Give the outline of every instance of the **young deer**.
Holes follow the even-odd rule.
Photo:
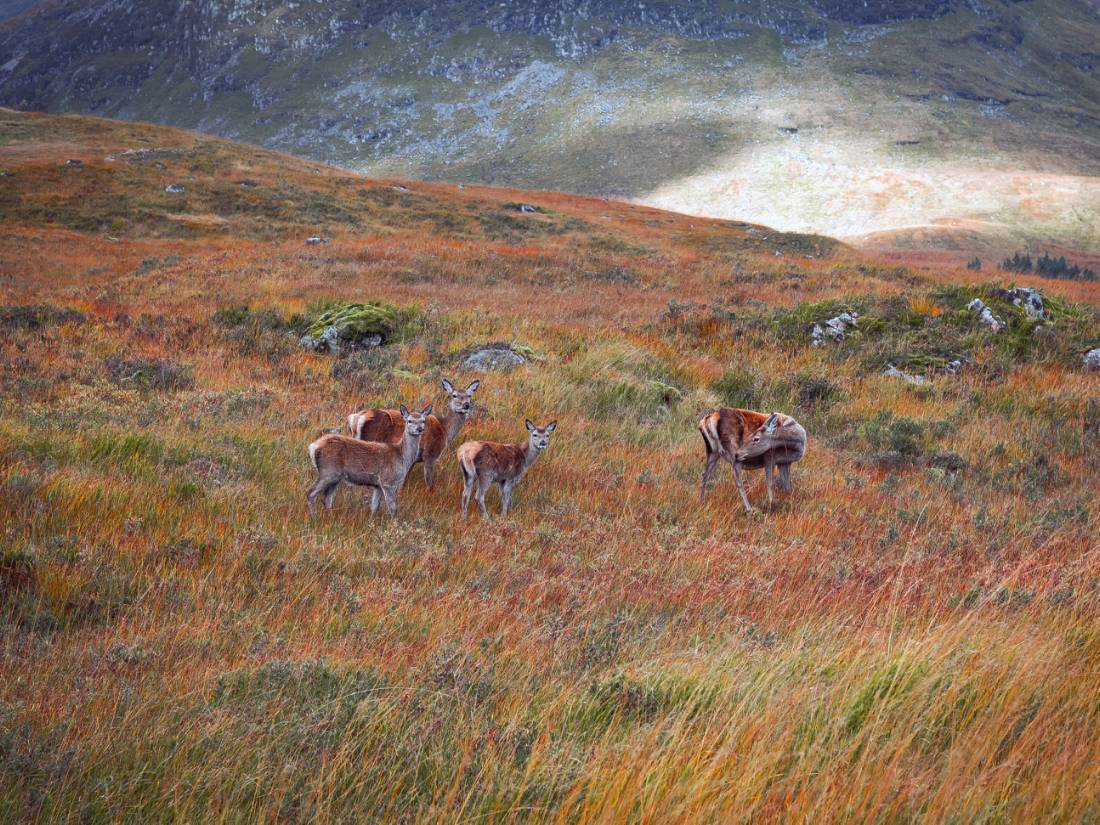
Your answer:
[[[549,443],[550,435],[556,428],[556,420],[541,428],[537,427],[528,419],[525,423],[529,434],[527,443],[512,444],[472,441],[463,443],[456,452],[464,478],[464,487],[461,504],[464,521],[467,517],[470,498],[476,486],[476,499],[480,512],[486,518],[490,518],[484,499],[490,486],[494,483],[501,484],[501,516],[507,515],[511,505],[513,489]]]
[[[804,457],[806,442],[806,432],[793,417],[779,413],[767,414],[751,411],[723,407],[707,415],[700,421],[699,428],[705,444],[707,455],[700,488],[700,501],[704,498],[707,484],[719,460],[723,457],[731,464],[737,486],[746,512],[753,512],[744,487],[741,468],[756,469],[763,467],[765,471],[769,503],[774,503],[773,472],[778,467],[780,483],[785,492],[791,492],[790,465]]]
[[[413,464],[423,461],[425,483],[430,490],[434,484],[434,467],[443,451],[452,441],[462,428],[473,407],[473,395],[479,387],[480,381],[475,379],[465,390],[456,389],[449,380],[443,378],[442,385],[449,398],[448,408],[442,417],[429,416],[420,444],[420,451]],[[360,440],[396,444],[400,443],[404,422],[398,410],[370,409],[348,415],[348,426],[353,435]]]
[[[420,444],[432,406],[428,406],[420,413],[410,412],[402,405],[399,412],[403,421],[403,435],[400,444],[366,442],[345,436],[329,434],[323,436],[309,445],[309,453],[317,472],[317,479],[308,492],[308,503],[311,514],[315,512],[317,497],[323,495],[325,508],[330,511],[338,487],[342,483],[372,487],[371,516],[377,512],[380,497],[384,497],[387,510],[392,517],[396,515],[397,495],[420,450]]]

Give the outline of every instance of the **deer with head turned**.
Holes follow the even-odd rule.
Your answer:
[[[399,411],[404,425],[400,444],[370,442],[335,434],[326,434],[308,446],[310,457],[318,476],[307,495],[310,512],[315,512],[317,498],[323,495],[325,510],[331,510],[336,491],[341,483],[372,487],[371,515],[376,514],[380,498],[384,498],[387,510],[392,517],[396,515],[397,495],[420,450],[420,444],[432,406],[428,406],[421,412],[411,412],[402,405]]]
[[[429,490],[434,486],[434,468],[443,451],[459,433],[473,408],[473,396],[481,383],[477,379],[464,389],[455,388],[448,379],[444,378],[441,384],[448,397],[448,408],[441,417],[429,416],[420,444],[420,451],[414,463],[424,462],[424,479]],[[360,440],[396,444],[401,442],[404,420],[398,410],[382,409],[371,409],[350,414],[348,418],[348,427],[352,434]]]
[[[489,518],[484,496],[493,483],[501,485],[501,515],[506,516],[511,506],[513,489],[531,466],[548,446],[551,433],[556,429],[556,421],[552,421],[544,427],[538,427],[527,419],[525,423],[529,434],[527,442],[511,444],[475,441],[465,442],[458,448],[457,455],[464,479],[461,507],[464,521],[467,517],[471,495],[475,493],[478,506],[483,517]]]
[[[720,459],[725,459],[731,464],[738,490],[746,512],[753,512],[743,484],[742,469],[764,469],[765,473],[769,504],[774,503],[774,476],[777,468],[781,487],[787,493],[791,492],[790,466],[804,456],[806,445],[806,431],[792,416],[774,412],[770,414],[723,407],[707,415],[700,421],[699,428],[706,450],[706,462],[700,486],[700,501],[704,499],[707,484]]]

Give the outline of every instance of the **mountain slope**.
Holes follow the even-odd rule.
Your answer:
[[[0,100],[18,108],[85,112],[194,127],[379,175],[480,182],[628,197],[689,213],[749,220],[885,245],[934,244],[986,251],[1031,242],[1100,251],[1100,12],[1086,0],[871,2],[696,3],[548,2],[259,2],[255,0],[193,4],[67,1],[12,22],[0,36]]]

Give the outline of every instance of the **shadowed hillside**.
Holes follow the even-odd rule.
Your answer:
[[[378,175],[510,185],[629,198],[678,211],[762,223],[786,230],[819,232],[877,249],[943,248],[961,262],[969,253],[992,254],[1006,243],[1100,253],[1100,119],[1100,11],[1088,0],[862,2],[858,0],[755,2],[438,2],[225,2],[195,3],[70,0],[45,4],[0,31],[0,105],[164,122],[232,137]]]
[[[1100,283],[872,259],[832,240],[731,221],[704,220],[599,198],[369,178],[208,136],[148,125],[0,112],[0,821],[715,822],[1086,822],[1100,814],[1100,689],[1098,381],[1081,356],[1100,343]],[[442,402],[441,378],[482,382],[464,438],[520,440],[525,418],[559,421],[549,447],[517,489],[509,518],[463,523],[457,513],[461,484],[451,445],[431,494],[415,467],[394,521],[369,519],[361,490],[341,490],[334,513],[308,520],[304,493],[313,476],[305,445],[361,406]],[[762,513],[744,515],[727,466],[699,504],[700,415],[720,403],[793,413],[811,434],[792,492],[770,509],[759,473],[749,473],[749,495]],[[301,341],[348,302],[370,302],[380,346],[342,339],[340,352],[319,352]],[[491,345],[517,366],[477,373],[470,357]],[[1042,291],[1041,318],[1013,300],[1018,285]],[[857,316],[842,338],[813,332],[844,312]],[[978,298],[1002,325],[997,332],[968,307]]]

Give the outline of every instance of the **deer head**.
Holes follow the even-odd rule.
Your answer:
[[[771,413],[763,424],[754,431],[743,443],[736,453],[736,458],[739,463],[762,455],[772,449],[775,443],[775,436],[780,423],[778,413]]]
[[[428,417],[431,413],[432,409],[432,405],[430,404],[420,412],[411,412],[403,405],[400,406],[400,411],[405,423],[405,433],[407,436],[419,438],[424,432]]]
[[[480,384],[480,380],[475,380],[464,390],[455,388],[449,380],[445,378],[442,381],[442,385],[449,398],[449,405],[452,412],[463,416],[468,415],[472,408],[473,402],[473,396]]]
[[[532,421],[526,419],[525,423],[529,434],[529,441],[531,449],[537,454],[546,449],[549,443],[550,435],[556,428],[556,421],[551,421],[549,424],[542,428],[537,427]]]

